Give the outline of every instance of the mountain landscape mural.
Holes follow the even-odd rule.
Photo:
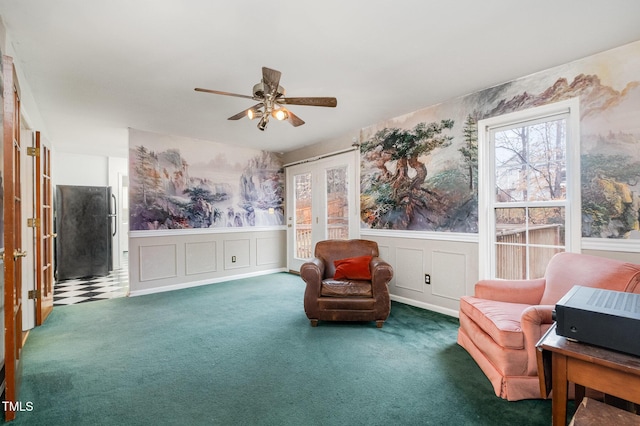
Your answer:
[[[628,79],[629,69],[616,72],[621,63],[640,74],[640,60],[628,61],[629,56],[640,57],[640,42],[556,68],[383,122],[363,130],[361,146],[361,222],[363,228],[477,233],[477,227],[477,153],[477,135],[474,129],[478,120],[578,97],[580,101],[582,216],[582,236],[597,238],[627,238],[639,232],[640,211],[640,81]],[[419,126],[440,129],[430,137],[419,137]],[[598,73],[584,71],[601,71],[610,81],[605,85]],[[615,77],[624,74],[624,79]]]
[[[162,144],[147,141],[143,144],[130,146],[130,230],[143,230],[277,226],[284,224],[284,200],[283,169],[276,156],[266,151],[248,150],[237,150],[232,161],[222,152],[210,148],[208,161],[202,148],[195,152],[190,145],[182,143],[183,148],[161,148]],[[188,161],[182,151],[186,151],[193,158]]]
[[[537,95],[531,95],[525,92],[507,101],[502,101],[492,110],[487,113],[489,117],[576,97],[580,98],[581,139],[582,235],[586,237],[613,238],[624,238],[639,229],[640,207],[640,134],[637,119],[632,119],[632,115],[638,116],[640,108],[640,81],[629,81],[621,91],[603,85],[596,75],[579,74],[570,82],[564,78],[559,79],[545,91]]]

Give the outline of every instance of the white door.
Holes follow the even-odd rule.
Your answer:
[[[120,249],[118,254],[118,258],[122,257],[124,253],[128,252],[129,217],[128,198],[128,176],[118,173],[118,187],[120,191],[119,200],[120,198],[119,219],[118,227],[119,243]]]
[[[359,235],[357,193],[357,150],[319,160],[291,166],[286,169],[287,195],[287,236],[288,270],[298,272],[303,263],[313,256],[315,244],[319,241],[327,239],[344,239],[355,238]]]

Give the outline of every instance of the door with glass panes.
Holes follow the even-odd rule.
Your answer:
[[[356,200],[356,178],[357,150],[327,158],[288,167],[286,171],[287,187],[287,244],[288,270],[298,272],[303,263],[313,256],[315,244],[319,241],[327,239],[343,239],[356,238],[358,234],[357,218],[358,210]]]

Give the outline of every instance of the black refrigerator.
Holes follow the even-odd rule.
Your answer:
[[[108,187],[57,185],[56,190],[55,208],[56,244],[56,276],[57,280],[98,276],[106,276],[113,269],[112,242],[117,228],[116,215],[116,199]]]

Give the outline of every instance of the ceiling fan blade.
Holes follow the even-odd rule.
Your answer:
[[[273,93],[278,90],[279,86],[279,82],[281,77],[281,72],[276,70],[271,69],[266,67],[262,67],[263,79],[262,77],[263,82],[267,87],[268,91],[266,92],[269,94]]]
[[[287,120],[289,123],[295,127],[301,126],[301,125],[305,124],[305,121],[304,121],[300,118],[291,112],[292,111],[287,110],[288,116]]]
[[[199,88],[195,88],[195,91],[203,92],[221,95],[237,97],[245,98],[250,99],[255,99],[251,96],[232,93],[208,89]]]
[[[334,97],[300,97],[292,98],[290,97],[286,98],[282,97],[277,99],[277,102],[282,104],[293,105],[317,106],[324,107],[337,107],[337,99]]]
[[[262,107],[264,103],[259,103],[249,108],[236,114],[228,118],[228,120],[238,120],[247,116],[248,111],[252,109],[257,109]]]

